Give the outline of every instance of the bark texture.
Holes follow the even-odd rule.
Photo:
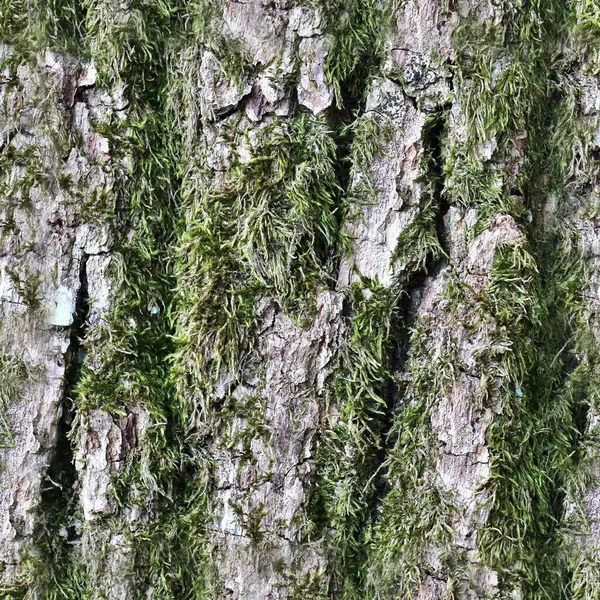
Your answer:
[[[600,4],[587,0],[0,0],[0,591],[6,599],[431,600],[438,599],[591,600],[600,598],[600,227]]]

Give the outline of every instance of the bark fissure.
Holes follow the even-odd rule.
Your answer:
[[[72,437],[72,428],[76,417],[75,394],[85,357],[85,342],[89,324],[88,319],[90,310],[87,271],[88,256],[84,253],[80,258],[78,285],[68,347],[64,356],[65,366],[64,388],[58,409],[58,419],[53,454],[42,485],[39,511],[40,513],[36,544],[48,569],[47,577],[60,581],[62,573],[68,572],[70,562],[73,558],[73,547],[78,544],[82,534],[82,525],[78,504],[78,491],[79,483]],[[41,581],[36,585],[43,585]]]
[[[375,519],[385,496],[389,489],[389,481],[385,466],[395,442],[393,434],[394,423],[398,412],[403,410],[403,389],[411,347],[411,334],[416,324],[419,302],[424,291],[427,278],[436,278],[449,261],[445,219],[451,207],[444,193],[443,160],[443,147],[449,111],[448,107],[443,107],[428,116],[429,122],[422,135],[423,154],[425,165],[421,177],[429,189],[430,196],[426,201],[433,206],[435,239],[440,250],[429,253],[422,267],[407,274],[401,273],[397,285],[400,289],[398,296],[398,324],[389,334],[390,344],[388,360],[390,374],[385,393],[386,406],[381,425],[381,445],[378,450],[375,468],[377,493],[371,503],[371,522]],[[427,204],[425,210],[431,209]]]

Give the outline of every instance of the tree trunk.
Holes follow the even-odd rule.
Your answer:
[[[600,176],[600,4],[588,0],[0,0],[0,595],[7,599],[431,600],[436,599],[600,599]]]

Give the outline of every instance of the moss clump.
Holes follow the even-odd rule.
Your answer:
[[[480,550],[486,562],[500,573],[505,584],[519,590],[528,597],[554,598],[564,584],[564,557],[558,550],[559,535],[557,525],[561,515],[564,479],[572,468],[573,445],[576,428],[572,418],[575,407],[563,392],[569,364],[569,341],[573,333],[573,322],[568,313],[580,306],[581,274],[561,247],[555,254],[550,241],[547,256],[539,256],[537,262],[522,246],[510,245],[498,257],[485,293],[505,339],[501,342],[506,349],[495,369],[503,375],[500,393],[503,409],[502,417],[493,424],[489,433],[492,477],[490,487],[494,504],[488,520],[479,537]],[[546,271],[547,265],[552,265],[552,272]]]
[[[373,569],[373,551],[375,508],[386,494],[385,474],[389,467],[385,459],[395,418],[391,413],[400,393],[395,371],[403,367],[404,330],[408,327],[406,302],[409,288],[444,255],[438,232],[442,201],[439,171],[439,144],[445,116],[435,113],[425,126],[419,184],[421,203],[413,220],[399,237],[392,261],[395,274],[394,284],[388,288],[375,281],[363,279],[349,290],[349,331],[332,376],[329,413],[317,451],[317,484],[312,500],[312,514],[316,529],[326,531],[327,542],[333,553],[331,593],[340,598],[359,598],[373,591],[369,578]],[[377,194],[369,175],[374,161],[385,149],[385,143],[393,137],[393,125],[379,115],[370,114],[357,119],[351,127],[354,137],[351,148],[351,187],[347,218],[356,219],[360,204],[377,201]]]
[[[26,382],[31,381],[33,374],[23,359],[15,356],[0,349],[0,448],[8,448],[14,446],[14,439],[9,421],[8,412],[10,406],[18,396],[22,386]]]
[[[163,599],[214,597],[215,581],[207,545],[207,519],[212,511],[212,461],[208,449],[216,432],[225,445],[239,442],[224,435],[234,410],[249,423],[240,434],[248,456],[251,438],[265,435],[260,398],[238,405],[227,394],[251,360],[261,316],[256,302],[269,295],[297,318],[310,316],[314,294],[333,283],[338,252],[347,244],[339,229],[344,212],[376,197],[373,181],[366,175],[342,202],[347,169],[341,166],[340,140],[324,121],[296,109],[289,121],[275,119],[243,140],[238,130],[227,143],[249,147],[249,156],[235,158],[226,176],[209,168],[206,153],[194,153],[198,122],[194,97],[199,48],[212,50],[226,76],[243,77],[249,64],[235,42],[220,33],[222,3],[132,0],[124,12],[118,3],[85,0],[81,3],[52,1],[38,11],[46,36],[55,41],[80,35],[99,68],[101,83],[129,99],[127,121],[96,124],[111,142],[116,183],[93,199],[117,233],[113,274],[114,295],[111,313],[89,331],[87,362],[75,393],[82,424],[88,412],[99,407],[118,417],[141,406],[151,421],[130,463],[114,481],[118,513],[84,534],[123,529],[134,553],[134,579],[141,598],[150,587]],[[409,597],[419,586],[428,549],[451,547],[450,507],[433,480],[436,455],[430,432],[430,409],[456,378],[455,340],[448,340],[433,361],[432,332],[417,321],[406,343],[405,295],[418,277],[445,255],[440,236],[444,200],[479,211],[481,230],[498,211],[514,216],[521,228],[524,240],[499,250],[488,285],[479,296],[461,288],[462,302],[472,302],[474,320],[495,322],[493,345],[480,357],[488,382],[502,377],[500,393],[504,409],[488,438],[493,457],[492,514],[480,538],[483,561],[500,572],[504,586],[522,590],[526,597],[554,597],[564,578],[564,555],[545,556],[544,549],[561,543],[557,523],[574,453],[578,393],[566,392],[576,376],[568,374],[571,360],[580,360],[569,310],[580,306],[580,276],[567,249],[544,245],[534,232],[544,194],[575,165],[566,152],[552,153],[577,137],[567,130],[569,106],[560,117],[545,108],[556,93],[572,84],[559,78],[553,48],[567,17],[562,2],[538,0],[522,11],[507,11],[503,21],[474,30],[464,25],[457,35],[456,95],[464,110],[467,141],[461,144],[436,122],[425,127],[421,202],[415,219],[399,239],[394,261],[401,276],[391,290],[366,279],[350,290],[348,337],[330,388],[330,414],[318,451],[318,487],[313,499],[313,538],[324,531],[333,557],[332,590],[326,590],[322,573],[289,583],[291,597]],[[384,59],[385,31],[397,5],[376,0],[325,1],[331,46],[325,68],[339,108],[349,112],[362,105],[364,90]],[[49,560],[36,568],[41,583],[24,583],[47,597],[86,598],[100,581],[102,568],[90,573],[75,552],[51,554],[56,531],[50,531]],[[346,133],[352,138],[350,178],[354,181],[379,152],[388,127],[372,115],[354,120]],[[0,37],[23,32],[23,40],[40,39],[17,13],[23,2],[0,0],[13,17],[0,25]],[[238,505],[233,508],[255,543],[261,543],[263,508],[248,516]],[[593,6],[581,2],[580,35],[592,37]],[[124,516],[132,506],[145,515],[131,527]],[[560,125],[549,143],[543,141],[551,123]],[[181,51],[190,66],[168,61]],[[444,556],[451,579],[458,569]],[[34,174],[21,187],[41,184]],[[542,170],[548,173],[547,185],[540,185]],[[216,387],[226,390],[216,403]],[[401,367],[407,378],[394,377]],[[530,351],[538,335],[544,340]]]
[[[342,130],[342,136],[351,136],[350,151],[347,159],[350,164],[348,179],[351,183],[350,188],[346,192],[345,213],[345,220],[353,221],[360,216],[356,214],[362,205],[377,202],[377,189],[374,182],[372,172],[372,164],[375,159],[385,153],[386,144],[393,139],[394,127],[390,120],[385,119],[380,115],[372,113],[367,113],[357,117]]]
[[[442,245],[443,232],[442,227],[444,194],[442,171],[442,143],[445,131],[447,114],[442,110],[429,115],[422,132],[422,145],[423,151],[420,162],[420,173],[416,182],[419,186],[419,210],[412,222],[399,235],[392,259],[392,264],[402,280],[409,278],[413,273],[427,272],[429,265],[438,263],[446,254]]]
[[[441,549],[440,557],[443,562],[448,557],[443,553],[450,548],[452,533],[450,518],[451,507],[446,506],[447,500],[437,489],[434,472],[438,449],[431,437],[430,410],[439,398],[447,393],[456,376],[459,366],[453,340],[448,337],[432,358],[430,343],[433,333],[424,319],[413,324],[409,340],[410,353],[401,385],[404,393],[394,412],[393,424],[388,436],[393,443],[386,459],[386,478],[388,491],[381,504],[371,537],[366,590],[375,597],[390,598],[410,597],[416,593],[422,581],[428,552],[433,548]]]
[[[598,600],[600,597],[600,579],[598,575],[600,566],[600,553],[597,549],[589,551],[590,550],[578,548],[578,557],[572,566],[573,572],[573,577],[570,585],[568,589],[570,597],[580,600]]]
[[[36,52],[49,48],[75,55],[81,53],[83,36],[82,25],[84,23],[82,5],[76,0],[0,0],[0,42],[12,45],[20,57],[34,60]]]
[[[385,416],[388,409],[388,391],[391,383],[389,358],[391,350],[392,331],[397,329],[399,317],[399,293],[374,282],[365,282],[352,288],[350,331],[345,345],[341,350],[332,381],[330,402],[333,415],[317,446],[317,481],[311,502],[313,519],[318,528],[324,528],[329,536],[328,543],[333,552],[332,594],[340,598],[360,598],[364,580],[363,564],[368,533],[367,525],[374,496],[376,471],[385,431]]]
[[[503,211],[520,218],[526,217],[526,208],[518,212],[518,199],[526,194],[532,169],[544,159],[544,141],[551,140],[546,129],[556,93],[553,55],[557,44],[564,37],[570,9],[567,3],[553,1],[542,4],[532,3],[531,9],[515,12],[507,11],[500,22],[488,22],[475,25],[467,20],[460,25],[454,36],[460,65],[455,74],[455,87],[458,91],[457,98],[463,110],[464,121],[456,124],[466,129],[466,141],[449,139],[445,151],[445,190],[450,202],[478,209],[481,226],[475,232],[484,228],[496,212]],[[555,121],[554,136],[571,126],[568,121]],[[546,166],[553,167],[553,161],[545,161]]]
[[[600,406],[600,358],[598,346],[593,333],[588,327],[590,320],[595,321],[596,317],[584,309],[576,315],[580,323],[573,350],[579,363],[570,374],[564,386],[564,393],[571,403],[576,433],[573,438],[573,452],[571,470],[563,479],[564,497],[564,518],[561,524],[562,548],[566,556],[566,570],[569,575],[568,588],[572,598],[579,600],[594,600],[599,597],[600,581],[598,577],[599,553],[598,548],[594,546],[593,538],[589,538],[591,530],[586,502],[586,493],[598,488],[597,470],[600,436],[594,416],[598,414]]]
[[[327,33],[332,44],[325,65],[325,72],[328,82],[332,85],[338,107],[350,109],[354,109],[358,100],[364,100],[364,93],[367,88],[366,84],[375,76],[383,62],[387,30],[398,5],[397,1],[383,2],[379,0],[326,0],[322,4],[329,18]]]
[[[574,32],[581,42],[597,46],[600,42],[600,8],[594,0],[583,0],[577,3],[577,7],[576,24],[574,28]]]
[[[140,102],[140,108],[145,105],[151,108],[158,108],[157,102],[166,91],[164,87],[164,79],[160,73],[164,72],[167,55],[166,48],[167,40],[173,40],[176,30],[180,29],[179,17],[182,9],[182,3],[177,1],[149,0],[135,0],[128,2],[126,10],[117,4],[104,2],[100,0],[83,0],[82,4],[85,10],[86,44],[98,70],[98,83],[110,89],[122,84],[126,85],[128,98]]]
[[[248,161],[236,163],[225,183],[210,183],[201,172],[201,164],[197,164],[185,175],[183,186],[184,230],[179,241],[177,339],[179,347],[175,360],[181,381],[198,382],[210,394],[210,387],[225,373],[236,374],[244,357],[252,346],[251,340],[258,322],[255,301],[261,297],[272,296],[290,311],[303,315],[310,314],[308,298],[329,285],[334,251],[339,240],[337,199],[339,191],[335,168],[336,150],[329,130],[321,120],[302,113],[286,123],[277,121],[263,129]]]
[[[134,573],[128,573],[142,597],[151,585],[166,598],[181,598],[199,588],[202,575],[197,545],[199,521],[205,517],[201,500],[206,488],[206,460],[186,443],[176,411],[168,357],[173,351],[169,313],[174,283],[168,260],[176,216],[177,172],[177,133],[167,114],[168,83],[165,57],[179,27],[176,3],[152,2],[133,3],[130,20],[112,3],[84,2],[86,41],[97,60],[101,81],[116,93],[123,93],[129,102],[127,119],[94,124],[110,141],[114,186],[98,195],[96,201],[109,203],[101,210],[106,224],[113,228],[116,241],[111,269],[113,297],[110,312],[89,328],[85,344],[86,360],[73,393],[78,427],[85,427],[87,415],[94,409],[104,409],[117,419],[129,413],[132,408],[141,408],[148,416],[149,428],[114,482],[114,503],[119,509],[99,526],[85,522],[63,552],[46,552],[36,573],[46,597],[85,598],[108,588],[104,570],[111,543],[107,532],[121,531],[131,552]],[[146,507],[144,516],[152,519],[152,531],[142,518],[134,530],[124,516],[130,509]],[[81,538],[96,541],[98,561],[81,561]],[[38,542],[38,547],[52,548],[57,534],[50,529]],[[72,522],[75,503],[57,521]],[[50,581],[44,578],[45,570],[52,574]]]
[[[559,61],[552,61],[558,40],[564,42],[573,16],[569,3],[532,3],[530,10],[514,16],[506,15],[501,23],[468,34],[468,27],[458,33],[465,52],[459,76],[462,104],[465,110],[468,139],[466,145],[450,147],[446,167],[446,191],[450,199],[478,209],[481,220],[476,232],[499,210],[514,215],[525,236],[520,242],[502,248],[496,257],[490,280],[479,300],[481,313],[493,318],[497,325],[494,343],[504,349],[499,357],[491,346],[489,356],[480,356],[489,378],[502,377],[499,393],[504,410],[489,431],[492,474],[491,491],[493,502],[489,519],[478,537],[482,559],[500,574],[502,585],[531,598],[559,598],[567,580],[568,553],[563,546],[560,528],[565,494],[576,470],[574,454],[579,436],[575,416],[582,401],[568,392],[574,366],[580,359],[577,338],[586,327],[582,317],[584,277],[567,231],[552,232],[543,222],[540,208],[549,196],[564,200],[566,180],[585,170],[585,138],[579,138],[572,122],[577,89]],[[496,144],[492,159],[482,157],[483,144]],[[489,40],[481,52],[481,37]]]
[[[15,269],[11,269],[5,266],[5,270],[11,282],[13,287],[18,294],[24,304],[30,311],[34,311],[38,309],[40,305],[39,290],[42,280],[39,272],[30,274],[24,276]]]
[[[492,473],[490,490],[492,500],[490,517],[478,536],[482,560],[500,574],[502,587],[529,598],[560,598],[569,577],[564,567],[568,561],[559,525],[562,516],[565,492],[576,468],[573,459],[578,437],[576,419],[581,400],[568,393],[574,363],[579,362],[577,338],[586,325],[581,321],[583,274],[568,231],[550,231],[540,210],[549,197],[564,199],[567,179],[585,169],[582,147],[586,142],[577,135],[573,122],[577,89],[559,60],[554,60],[557,43],[565,42],[573,7],[561,2],[533,3],[527,11],[505,15],[501,23],[483,25],[473,31],[467,24],[456,35],[463,52],[458,76],[460,101],[466,116],[467,143],[448,145],[444,182],[449,200],[478,210],[480,221],[473,233],[481,231],[498,211],[514,216],[525,237],[498,250],[488,284],[476,300],[478,323],[491,318],[495,324],[494,343],[478,359],[489,382],[501,376],[498,393],[503,409],[488,431]],[[493,147],[491,159],[485,152]]]
[[[3,175],[0,185],[0,192],[2,199],[0,206],[9,214],[13,214],[16,209],[31,209],[31,191],[34,187],[47,191],[50,187],[50,183],[45,162],[42,157],[44,149],[32,145],[20,150],[15,149],[13,145],[5,145],[0,155],[0,163],[2,167]]]

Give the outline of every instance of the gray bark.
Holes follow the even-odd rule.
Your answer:
[[[598,198],[600,10],[592,0],[227,1],[0,0],[0,589],[6,598],[215,599],[590,599],[600,597],[600,488],[598,384],[600,245],[597,226]]]

